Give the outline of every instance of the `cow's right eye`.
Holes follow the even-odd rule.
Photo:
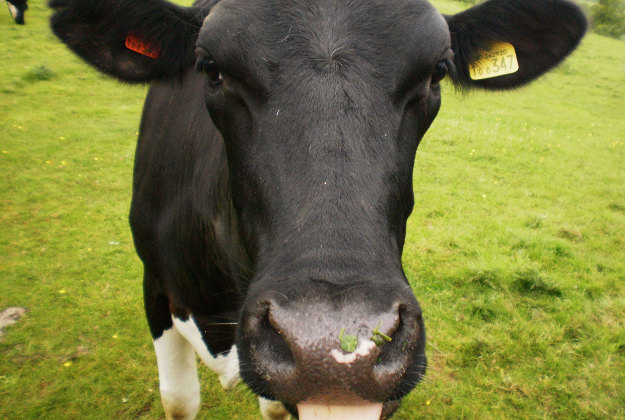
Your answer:
[[[222,75],[217,64],[213,59],[206,57],[202,57],[198,59],[196,66],[197,71],[203,72],[206,76],[208,80],[211,85],[216,86],[222,83]]]

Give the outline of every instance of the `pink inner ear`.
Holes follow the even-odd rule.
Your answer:
[[[161,48],[150,43],[144,40],[131,31],[127,35],[125,42],[125,46],[129,49],[138,53],[149,57],[155,59],[160,56]]]

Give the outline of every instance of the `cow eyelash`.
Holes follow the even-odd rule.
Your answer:
[[[457,73],[457,69],[455,65],[453,57],[453,52],[449,56],[442,59],[437,63],[433,70],[431,81],[431,85],[435,86],[438,85],[441,80],[447,76],[449,76],[453,83],[456,84],[458,76]]]
[[[206,57],[199,57],[196,63],[196,71],[204,73],[207,78],[209,83],[213,86],[217,86],[221,84],[223,80],[222,74],[217,64],[213,59]]]
[[[438,85],[441,80],[448,74],[450,70],[449,61],[447,60],[440,60],[435,66],[432,74],[431,81],[431,85]]]

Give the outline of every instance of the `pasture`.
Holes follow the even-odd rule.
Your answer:
[[[429,368],[425,380],[406,398],[394,419],[441,418],[625,418],[625,63],[625,43],[590,34],[568,61],[533,85],[510,93],[457,92],[445,83],[441,111],[417,152],[414,176],[415,208],[410,220],[403,260],[406,274],[423,309],[427,327]],[[143,311],[140,262],[135,255],[127,219],[130,201],[133,154],[146,86],[121,85],[99,74],[81,62],[53,37],[48,27],[49,12],[41,0],[30,1],[25,27],[15,25],[8,12],[0,13],[0,308],[19,306],[29,310],[18,324],[6,328],[0,342],[0,419],[162,418],[155,358]],[[256,399],[244,385],[225,393],[209,369],[200,369],[202,388],[201,418],[221,420],[260,418]],[[459,11],[462,3],[435,1],[443,12]]]

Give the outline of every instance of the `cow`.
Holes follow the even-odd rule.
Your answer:
[[[414,205],[412,173],[417,146],[439,111],[443,77],[461,89],[509,90],[526,84],[557,65],[577,47],[588,26],[584,12],[566,0],[491,0],[454,15],[443,15],[425,0],[200,0],[188,8],[159,0],[51,0],[53,32],[74,52],[98,70],[127,83],[151,83],[144,107],[136,151],[130,221],[136,250],[144,266],[144,305],[157,359],[161,397],[167,419],[195,418],[201,400],[196,370],[196,354],[218,375],[222,385],[229,389],[241,378],[258,397],[264,419],[302,418],[375,419],[391,417],[401,401],[426,374],[424,316],[400,264],[408,219]]]
[[[13,18],[16,23],[22,25],[25,23],[24,18],[24,12],[28,9],[27,0],[6,0],[9,10]]]

